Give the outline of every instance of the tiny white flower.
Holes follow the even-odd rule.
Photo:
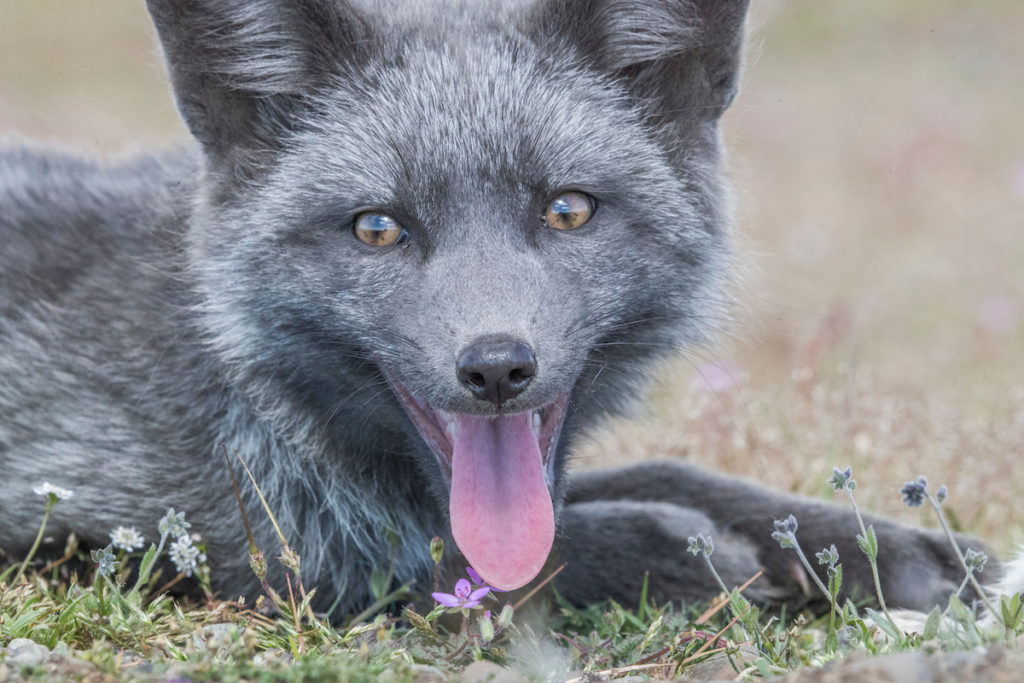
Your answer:
[[[159,522],[158,529],[162,535],[167,535],[176,538],[187,534],[187,529],[192,525],[185,520],[185,512],[176,513],[173,508],[169,508],[167,512]]]
[[[90,551],[92,560],[97,563],[97,571],[99,575],[105,576],[109,577],[113,575],[117,568],[117,563],[114,555],[111,550],[110,545],[105,548]]]
[[[74,495],[72,491],[61,487],[56,486],[44,481],[43,483],[33,488],[34,493],[41,496],[46,496],[53,495],[59,500],[65,500],[70,498]]]
[[[144,538],[140,532],[134,527],[128,527],[118,526],[109,534],[113,546],[130,552],[137,549],[141,549],[144,545]]]
[[[182,535],[170,545],[169,555],[178,572],[188,576],[192,576],[194,572],[198,569],[199,565],[205,562],[207,558],[196,546],[192,544],[192,539],[187,535]]]

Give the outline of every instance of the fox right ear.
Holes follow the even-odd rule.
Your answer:
[[[527,30],[552,48],[567,40],[578,55],[584,57],[588,66],[596,67],[620,80],[634,96],[643,101],[652,113],[665,119],[715,120],[726,110],[736,93],[745,17],[749,0],[538,0]]]
[[[163,48],[178,107],[189,129],[214,163],[236,164],[274,146],[279,133],[302,102],[339,64],[357,59],[360,46],[366,44],[367,24],[344,2],[328,0],[146,0]]]

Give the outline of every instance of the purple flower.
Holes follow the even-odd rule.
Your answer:
[[[466,566],[466,572],[472,582],[474,586],[481,586],[486,585],[482,578],[471,566]]]
[[[775,529],[770,536],[777,541],[782,548],[791,548],[798,547],[795,534],[799,525],[794,515],[790,514],[785,520],[774,520],[773,525]]]
[[[831,484],[836,491],[847,490],[853,491],[856,487],[856,481],[852,479],[852,468],[848,466],[844,471],[836,467],[833,468],[833,476],[827,480]]]
[[[439,592],[432,593],[432,597],[439,603],[447,607],[460,608],[471,608],[480,606],[480,600],[490,592],[491,588],[485,585],[474,590],[469,580],[463,578],[458,580],[455,585],[454,594],[443,593]]]
[[[922,505],[927,496],[926,486],[928,482],[924,476],[919,476],[915,481],[905,483],[900,491],[903,497],[903,502],[912,507],[918,507]]]
[[[478,588],[485,587],[489,588],[492,592],[506,592],[506,591],[489,586],[483,579],[476,570],[469,566],[466,567],[466,572],[472,582],[473,586]]]

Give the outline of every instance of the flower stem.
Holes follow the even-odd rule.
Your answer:
[[[934,499],[930,493],[925,492],[925,496],[933,508],[947,537],[955,551],[956,556],[960,563],[966,575],[966,580],[969,581],[974,588],[982,602],[996,620],[1005,627],[1003,623],[1001,615],[992,605],[986,597],[986,593],[974,576],[973,570],[967,566],[966,562],[953,533],[948,524],[941,509],[941,505]]]
[[[969,571],[959,586],[955,594],[958,598],[960,596],[966,587],[974,571]]]
[[[19,569],[12,582],[12,586],[17,585],[24,574],[26,568],[29,564],[40,546],[49,517],[57,499],[53,494],[48,494],[44,516],[38,532],[35,538],[34,542]]]
[[[830,606],[830,633],[836,633],[836,628],[835,624],[837,609],[836,600],[839,588],[837,586],[838,583],[831,572],[836,571],[832,565],[829,566],[829,584]]]
[[[802,550],[794,535],[792,538],[793,544],[793,548],[797,553],[804,567],[813,581],[819,589],[828,599],[834,610],[837,608],[835,601],[828,589],[820,579]]]
[[[703,556],[706,564],[712,575],[725,595],[729,596],[731,593],[713,565],[708,555],[704,554]]]
[[[152,570],[152,565],[151,563],[145,572],[141,566],[136,582],[130,592],[135,592],[139,591],[143,584],[148,581]],[[155,553],[153,556],[153,564],[159,558],[165,546],[166,541],[168,537],[168,531],[161,534],[160,540]]]
[[[704,553],[703,556],[706,564],[712,575],[725,595],[725,599],[735,617],[734,621],[738,621],[743,615],[743,611],[739,610],[732,599],[732,591],[728,588],[719,574],[711,562],[710,555]],[[751,640],[743,627],[737,623],[734,627],[741,640]]]
[[[869,564],[871,568],[876,594],[881,610],[891,622],[896,623],[889,612],[885,602],[881,586],[876,557],[868,556]],[[848,488],[847,491],[863,536],[867,540],[868,533],[858,506],[855,501],[852,490]]]

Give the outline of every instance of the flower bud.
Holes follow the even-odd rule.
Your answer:
[[[430,547],[430,555],[434,564],[439,564],[443,556],[444,544],[443,540],[440,537],[436,536],[431,539],[429,549]]]
[[[514,610],[511,604],[506,604],[502,609],[498,617],[498,623],[503,629],[511,624]]]
[[[493,624],[490,618],[486,616],[481,616],[478,621],[482,641],[488,643],[494,638],[495,632]]]
[[[261,582],[265,580],[267,569],[267,565],[264,553],[261,551],[250,554],[249,560],[252,571]]]

